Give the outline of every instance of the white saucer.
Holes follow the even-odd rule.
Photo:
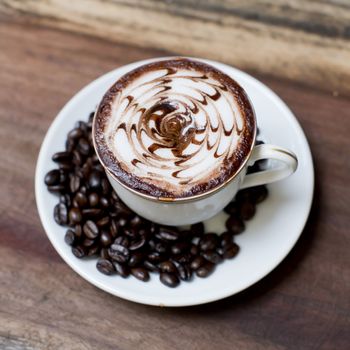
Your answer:
[[[269,198],[259,205],[256,216],[247,223],[246,231],[235,239],[241,249],[238,256],[219,265],[213,274],[206,279],[196,278],[188,283],[184,282],[178,287],[174,289],[163,286],[156,275],[152,275],[150,282],[144,283],[132,277],[125,279],[115,276],[105,276],[96,270],[96,260],[80,260],[73,256],[70,248],[64,241],[65,229],[57,225],[53,218],[53,210],[58,198],[48,192],[43,181],[45,174],[56,165],[50,160],[53,153],[64,149],[66,136],[77,120],[86,120],[90,112],[94,110],[105,91],[123,74],[141,64],[152,61],[148,60],[124,66],[104,75],[84,88],[71,99],[59,113],[47,133],[41,148],[37,164],[35,184],[36,198],[39,214],[45,230],[53,246],[69,266],[84,278],[96,286],[114,295],[139,303],[163,306],[185,306],[205,303],[224,298],[239,292],[255,283],[265,276],[283,260],[293,247],[300,235],[308,217],[312,201],[314,184],[314,173],[311,153],[305,136],[294,115],[281,99],[267,87],[256,79],[241,71],[217,62],[206,61],[229,74],[242,85],[250,97],[256,110],[259,127],[265,139],[269,142],[292,150],[298,156],[299,164],[296,173],[286,180],[269,186]],[[220,232],[224,230],[225,214],[222,213],[207,222],[207,230]]]

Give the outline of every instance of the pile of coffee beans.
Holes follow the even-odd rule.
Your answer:
[[[176,287],[183,281],[191,281],[194,275],[203,278],[208,276],[215,270],[215,266],[226,259],[232,259],[239,251],[239,247],[234,241],[234,236],[243,232],[245,228],[244,221],[253,218],[257,205],[267,197],[267,190],[265,185],[239,191],[234,199],[224,210],[229,216],[226,222],[226,231],[220,235],[210,232],[206,233],[203,223],[198,223],[185,230],[158,225],[137,215],[124,204],[113,190],[94,151],[91,132],[93,113],[91,113],[88,122],[80,121],[76,123],[75,128],[68,133],[65,151],[55,153],[52,158],[58,167],[48,172],[44,180],[48,190],[58,196],[59,202],[54,209],[54,218],[58,225],[67,227],[65,242],[72,247],[72,253],[78,258],[97,257],[97,270],[106,275],[118,275],[125,278],[131,275],[142,281],[149,281],[151,272],[157,273],[161,282],[168,287]],[[248,172],[257,171],[262,164],[255,164]]]

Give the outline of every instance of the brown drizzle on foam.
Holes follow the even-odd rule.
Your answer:
[[[100,158],[111,174],[127,186],[137,191],[156,197],[181,198],[200,194],[215,188],[233,176],[247,157],[251,149],[255,135],[255,119],[253,110],[243,89],[232,79],[220,71],[206,64],[191,60],[179,58],[177,59],[161,61],[142,66],[126,74],[115,83],[104,96],[96,114],[94,122],[96,148]],[[111,150],[106,139],[106,127],[112,112],[112,106],[118,96],[122,96],[124,88],[148,72],[164,70],[166,74],[156,79],[156,84],[150,87],[159,91],[152,95],[151,107],[145,108],[138,103],[138,98],[129,94],[123,97],[127,102],[124,112],[141,113],[137,122],[131,120],[123,121],[117,125],[115,131],[122,130],[128,139],[130,145],[134,142],[131,135],[135,134],[138,146],[142,148],[142,152],[137,151],[136,145],[132,145],[135,157],[129,164],[123,164]],[[243,118],[243,125],[240,129],[235,119],[232,128],[226,130],[222,119],[216,126],[212,125],[204,108],[210,104],[216,108],[214,103],[221,98],[225,98],[227,103],[227,94],[233,97]],[[213,94],[196,89],[196,94],[200,94],[200,98],[186,95],[187,101],[182,95],[182,99],[169,99],[168,93],[171,93],[171,84],[178,70],[193,71],[193,75],[179,76],[183,78],[203,82],[211,87]],[[182,177],[181,173],[192,166],[190,162],[186,165],[204,146],[209,151],[215,149],[213,156],[220,161],[217,168],[200,181],[190,176]],[[231,137],[233,132],[240,136],[239,143],[235,149],[225,149],[223,154],[218,153],[221,137]],[[166,184],[161,178],[162,176],[152,171],[152,166],[171,171],[171,175],[178,185]],[[163,149],[169,149],[174,157],[173,166],[165,165],[157,152]],[[141,177],[132,173],[132,167],[137,168],[141,165],[150,166],[150,171]],[[196,116],[201,112],[206,114],[206,123],[200,126],[196,121]],[[146,134],[152,142],[147,148],[142,142],[142,133]],[[196,145],[198,149],[192,154],[186,154],[186,148],[191,144]],[[209,133],[217,135],[216,141],[211,144],[209,138]],[[186,190],[178,192],[181,186],[185,186]],[[216,110],[216,114],[220,115],[220,111]]]

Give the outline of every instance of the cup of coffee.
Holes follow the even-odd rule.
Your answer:
[[[112,186],[118,195],[132,210],[149,220],[166,225],[186,225],[208,219],[222,210],[232,199],[239,189],[274,182],[290,175],[297,169],[297,158],[291,151],[275,146],[266,144],[255,146],[257,125],[254,109],[244,89],[233,79],[223,72],[203,62],[185,58],[172,58],[158,60],[139,67],[122,76],[104,95],[95,114],[93,124],[93,141],[96,152]],[[275,167],[246,175],[247,167],[262,159],[273,159],[281,162],[284,167]]]

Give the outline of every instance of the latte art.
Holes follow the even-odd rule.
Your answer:
[[[162,61],[144,66],[122,77],[106,94],[95,117],[96,136],[95,140],[99,156],[109,169],[120,181],[136,190],[158,197],[185,197],[204,192],[219,185],[237,171],[250,150],[255,128],[253,114],[246,96],[238,84],[221,72],[206,64],[184,59],[176,59],[168,61]]]

